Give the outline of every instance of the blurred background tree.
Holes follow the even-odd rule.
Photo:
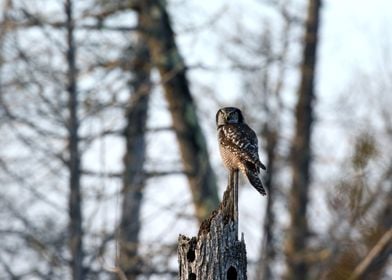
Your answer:
[[[2,0],[1,5],[0,48],[0,237],[0,279],[177,279],[176,242],[179,233],[194,235],[200,222],[216,207],[226,185],[226,176],[219,159],[215,131],[215,113],[220,106],[230,105],[240,107],[261,140],[260,152],[268,167],[264,180],[269,191],[268,199],[260,198],[243,180],[240,195],[240,229],[247,238],[249,279],[316,279],[386,279],[391,276],[392,134],[390,45],[387,31],[370,44],[374,58],[368,59],[364,49],[352,47],[354,60],[362,63],[349,68],[343,57],[335,57],[336,47],[328,53],[328,42],[335,42],[339,30],[348,37],[343,27],[330,27],[334,4],[330,1],[292,1],[286,0],[229,2],[135,0],[129,1],[84,0],[38,1]],[[318,36],[309,35],[310,9],[321,14]],[[385,11],[386,2],[371,6]],[[309,52],[309,43],[317,43],[319,48]],[[294,145],[303,135],[307,140],[301,145]],[[304,102],[307,93],[317,98]],[[329,69],[332,60],[339,66]],[[338,10],[348,11],[342,3]],[[350,47],[350,38],[342,40]],[[305,115],[311,111],[310,123]]]

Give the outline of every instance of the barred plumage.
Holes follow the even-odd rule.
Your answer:
[[[261,180],[259,177],[260,169],[266,169],[259,159],[258,150],[258,141],[255,132],[244,122],[242,113],[239,109],[232,107],[226,107],[218,110],[216,117],[216,121],[218,132],[218,136],[220,151],[225,167],[230,171],[239,170],[247,177],[249,181],[261,195],[267,195]]]

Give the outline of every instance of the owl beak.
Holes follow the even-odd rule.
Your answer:
[[[229,121],[232,114],[232,113],[230,110],[229,112],[225,112],[225,117],[227,121]]]

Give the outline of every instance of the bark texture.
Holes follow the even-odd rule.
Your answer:
[[[68,131],[69,153],[68,167],[70,172],[69,179],[69,185],[70,189],[69,196],[69,247],[71,254],[71,262],[72,280],[84,279],[85,272],[83,268],[83,260],[84,256],[82,240],[83,236],[82,221],[82,213],[81,209],[82,203],[80,178],[81,179],[80,155],[79,146],[79,138],[78,134],[79,128],[78,109],[77,86],[76,50],[74,39],[74,26],[72,6],[72,0],[67,0],[65,4],[67,41],[66,59],[68,68],[67,73],[67,83],[68,103],[69,117],[67,127]]]
[[[128,280],[136,279],[137,275],[141,272],[142,263],[138,256],[139,236],[141,225],[140,216],[146,177],[144,170],[144,165],[146,153],[146,145],[145,136],[148,107],[151,87],[150,74],[151,67],[150,62],[149,53],[144,40],[144,36],[141,32],[138,36],[138,41],[134,48],[134,58],[132,59],[131,68],[132,75],[131,86],[133,90],[126,113],[126,126],[125,130],[126,146],[126,151],[124,159],[123,190],[123,196],[122,211],[119,232],[119,246],[120,244],[119,266],[122,272]]]
[[[308,266],[305,260],[306,242],[309,235],[308,231],[307,216],[308,196],[310,180],[311,146],[311,132],[313,116],[314,82],[315,78],[317,45],[318,41],[318,33],[320,17],[320,12],[321,0],[309,0],[305,36],[305,42],[301,72],[301,80],[298,94],[299,98],[296,108],[296,122],[295,133],[292,145],[292,172],[293,176],[290,197],[290,207],[291,225],[288,232],[288,238],[285,250],[286,250],[288,270],[286,276],[287,279],[307,279],[308,271]]]
[[[143,32],[146,36],[148,46],[153,64],[159,71],[162,85],[172,118],[173,125],[179,145],[181,157],[184,168],[191,190],[196,211],[196,216],[200,222],[206,218],[212,210],[218,206],[219,202],[215,175],[210,164],[206,141],[198,120],[195,104],[191,95],[188,82],[184,63],[176,44],[169,16],[167,12],[165,1],[153,0],[138,1],[139,4],[135,9],[138,13],[144,28]]]
[[[202,223],[197,237],[189,238],[183,235],[179,235],[178,244],[179,270],[179,280],[243,280],[247,279],[246,269],[247,269],[246,249],[243,234],[241,240],[238,240],[238,176],[238,172],[231,174],[229,180],[230,184],[224,195],[223,201],[218,209],[214,211],[210,217]]]

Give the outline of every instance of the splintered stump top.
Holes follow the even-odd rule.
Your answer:
[[[225,193],[224,198],[219,208],[213,212],[210,218],[202,223],[197,237],[189,238],[183,235],[179,235],[178,244],[179,270],[179,280],[243,280],[247,279],[246,272],[247,263],[245,242],[243,236],[238,241],[238,214],[236,205],[237,201],[236,187],[228,189]]]

